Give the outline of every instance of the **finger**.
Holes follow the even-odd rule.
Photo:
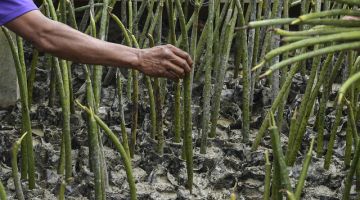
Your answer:
[[[191,71],[191,65],[190,67],[188,63],[187,62],[187,61],[180,57],[174,54],[172,58],[170,59],[169,60],[174,64],[185,71],[186,73],[190,73]]]
[[[186,60],[189,66],[192,66],[193,64],[193,62],[189,54],[186,52],[172,45],[168,44],[167,47],[178,56]]]
[[[181,67],[180,67],[169,61],[168,61],[165,63],[168,68],[167,69],[176,73],[176,74],[179,78],[185,76],[185,70]]]
[[[179,79],[179,78],[176,74],[176,73],[170,70],[166,72],[166,77],[172,79],[174,81],[180,80]]]

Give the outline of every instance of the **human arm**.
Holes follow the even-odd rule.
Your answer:
[[[174,79],[182,78],[187,73],[191,71],[192,61],[189,55],[185,52],[177,48],[170,45],[161,46],[142,50],[129,47],[122,45],[99,40],[78,31],[64,24],[48,19],[39,10],[33,10],[9,22],[5,26],[27,40],[33,43],[35,47],[42,51],[49,53],[61,58],[85,64],[97,64],[113,66],[124,66],[136,69],[150,76],[163,77]]]

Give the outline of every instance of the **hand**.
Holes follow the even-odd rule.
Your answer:
[[[176,80],[184,78],[185,74],[191,72],[193,62],[189,54],[173,46],[168,44],[168,45],[159,46],[151,48],[140,50],[139,57],[139,63],[138,70],[147,75],[155,77],[164,77]]]

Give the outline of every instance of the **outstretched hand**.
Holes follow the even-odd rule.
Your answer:
[[[138,70],[147,75],[154,77],[164,77],[176,80],[180,79],[184,77],[186,73],[190,73],[192,68],[193,62],[189,54],[185,52],[180,49],[168,44],[168,45],[159,46],[151,48],[145,49],[140,50],[139,57],[139,63]]]

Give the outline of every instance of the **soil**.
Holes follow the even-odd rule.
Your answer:
[[[264,187],[264,149],[271,149],[269,136],[265,137],[259,149],[255,152],[250,151],[250,144],[242,144],[241,125],[241,97],[242,89],[237,80],[233,80],[230,66],[222,94],[222,103],[221,116],[218,122],[217,138],[209,141],[207,155],[199,154],[199,118],[201,112],[199,103],[202,93],[202,87],[194,84],[193,97],[193,104],[194,128],[193,132],[194,152],[194,187],[192,195],[184,186],[186,181],[186,172],[185,163],[181,156],[181,144],[172,143],[173,134],[171,125],[172,101],[171,82],[169,82],[165,112],[165,129],[166,143],[164,156],[159,156],[155,151],[156,142],[149,137],[149,110],[146,92],[140,92],[141,98],[137,149],[135,157],[132,162],[139,200],[196,199],[220,200],[230,199],[230,194],[234,191],[239,199],[262,199]],[[58,165],[61,133],[61,110],[58,105],[51,107],[47,105],[49,91],[50,75],[48,67],[45,63],[45,56],[41,56],[41,64],[37,69],[36,81],[34,91],[34,102],[31,108],[31,117],[34,130],[34,148],[36,157],[37,183],[36,189],[31,191],[27,190],[25,180],[23,184],[26,199],[56,199],[61,178],[56,171]],[[324,158],[317,158],[314,152],[309,171],[302,199],[311,200],[315,199],[328,200],[339,200],[344,187],[344,179],[347,171],[344,167],[345,128],[341,128],[347,119],[343,119],[338,134],[331,166],[328,171],[323,169]],[[77,108],[76,113],[72,115],[73,173],[74,179],[72,183],[66,187],[66,193],[67,199],[94,199],[93,176],[89,169],[87,138],[86,117]],[[20,134],[21,116],[20,103],[11,108],[0,110],[0,178],[6,187],[9,199],[15,199],[15,189],[11,174],[10,153],[11,146]],[[129,191],[124,168],[120,155],[104,135],[103,140],[109,178],[109,185],[107,189],[107,198],[116,200],[129,199]],[[102,91],[102,99],[99,116],[121,137],[120,131],[118,102],[114,83],[110,82]],[[264,83],[256,92],[253,108],[251,141],[253,140],[262,121],[266,110],[270,104],[271,91]],[[306,82],[306,78],[297,73],[285,112],[285,118],[281,138],[285,150],[287,141],[288,125],[293,108],[298,104]],[[302,154],[298,156],[295,166],[289,169],[292,184],[294,187],[301,171],[305,151],[309,148],[311,135],[315,135],[312,128],[315,118],[310,120],[302,148]],[[74,65],[73,72],[75,97],[81,100],[84,96],[84,91],[80,88],[84,82],[84,75],[81,67]],[[124,93],[124,107],[128,130],[130,133],[130,104]],[[326,118],[328,131],[334,117],[334,112],[330,108]],[[30,52],[26,54],[27,59],[31,58]],[[328,141],[328,132],[326,132],[325,140]],[[356,194],[353,188],[352,194]]]

